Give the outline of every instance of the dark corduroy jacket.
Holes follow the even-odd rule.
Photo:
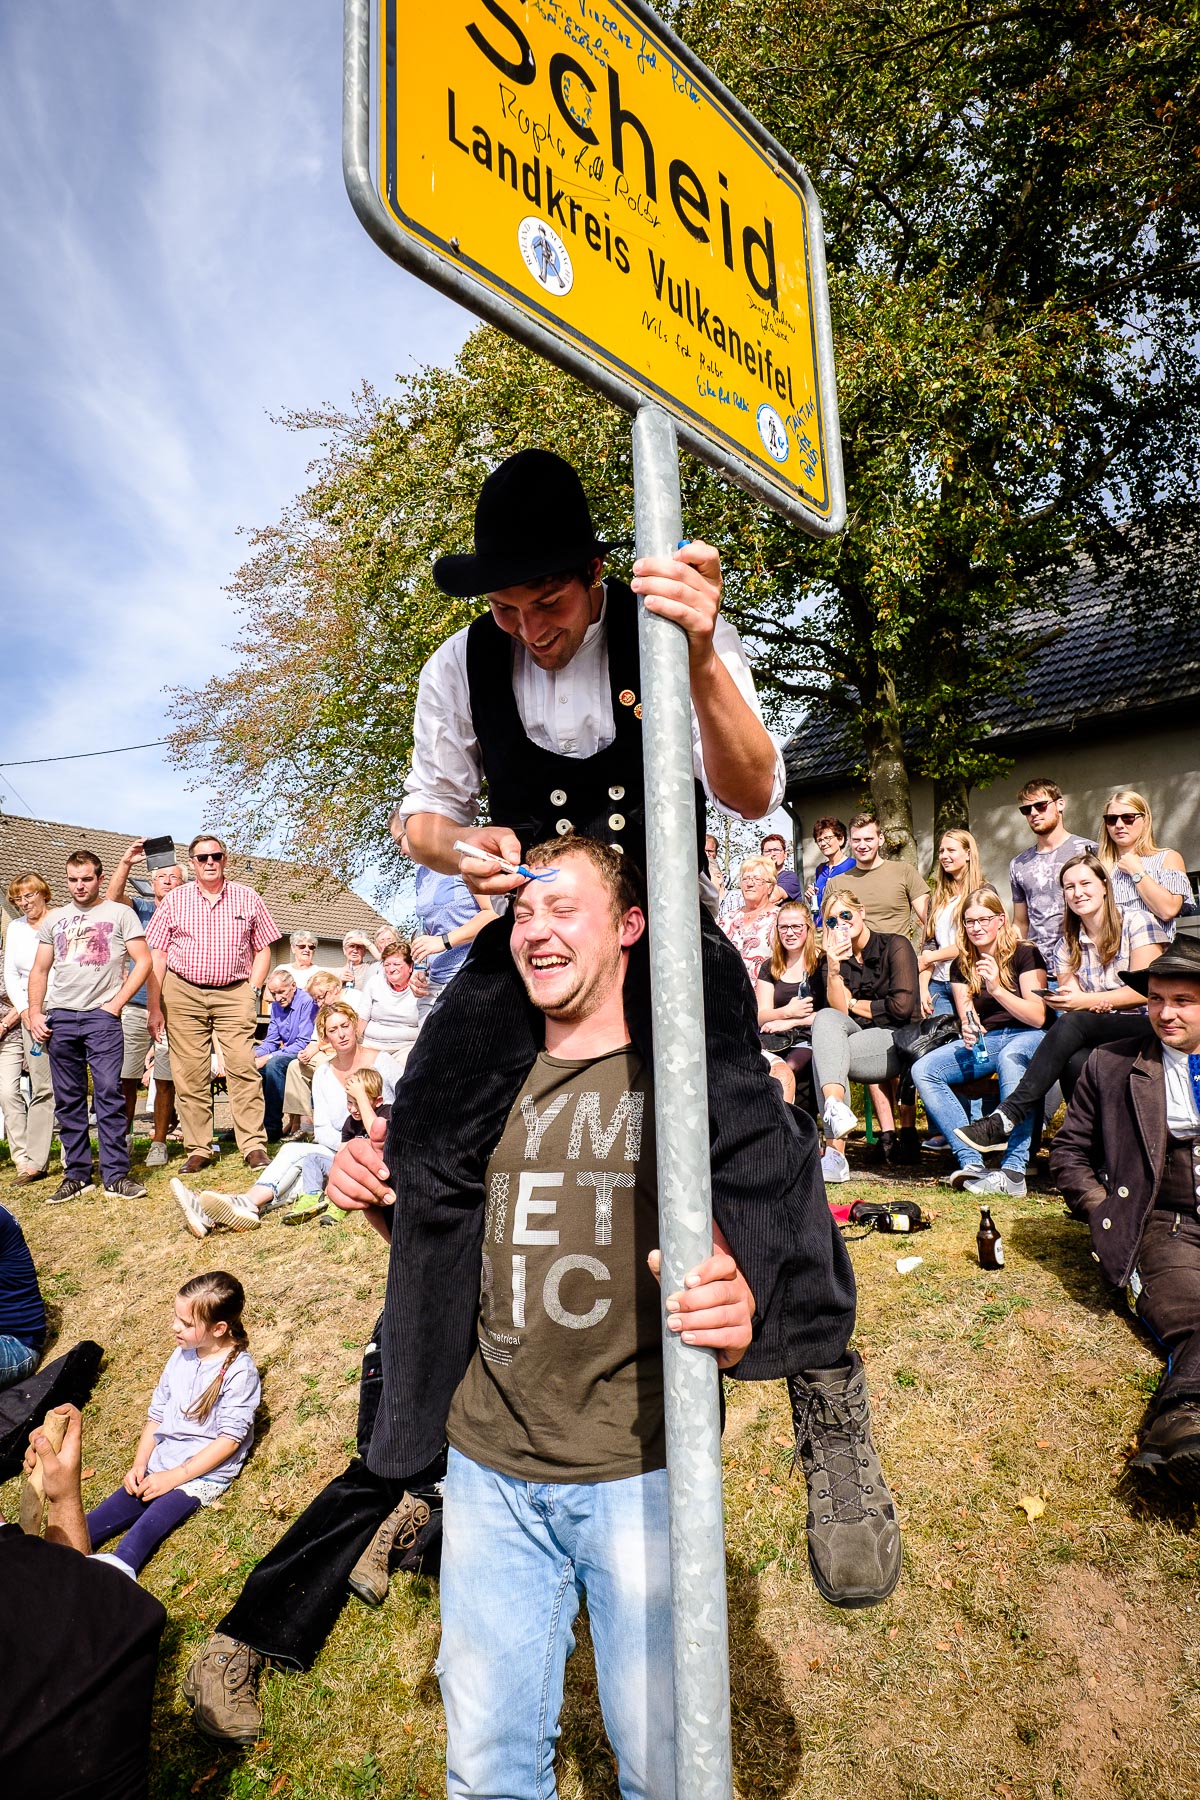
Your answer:
[[[1168,1135],[1163,1065],[1160,1042],[1128,1039],[1101,1046],[1092,1053],[1077,1084],[1064,1123],[1054,1139],[1050,1159],[1051,1173],[1072,1214],[1089,1224],[1093,1254],[1109,1283],[1120,1288],[1127,1282],[1163,1177]]]

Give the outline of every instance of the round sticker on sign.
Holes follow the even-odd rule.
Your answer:
[[[769,455],[779,463],[786,463],[790,453],[790,446],[784,420],[778,411],[770,404],[764,402],[757,410],[756,421],[760,438]]]
[[[573,286],[573,269],[569,252],[560,237],[546,222],[534,215],[522,220],[518,229],[518,244],[522,258],[529,271],[543,288],[553,296],[565,295]]]

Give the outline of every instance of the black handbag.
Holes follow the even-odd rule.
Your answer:
[[[808,1046],[811,1042],[811,1025],[800,1025],[783,1032],[760,1031],[760,1043],[762,1048],[777,1055],[782,1056],[799,1045]]]
[[[961,1038],[961,1024],[956,1014],[941,1013],[897,1028],[893,1034],[893,1044],[896,1051],[905,1060],[912,1062]]]

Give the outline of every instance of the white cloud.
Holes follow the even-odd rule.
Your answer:
[[[0,664],[0,758],[47,755],[163,736],[165,686],[199,683],[224,664],[236,624],[223,585],[244,554],[236,527],[270,521],[301,483],[314,446],[270,423],[270,413],[347,398],[364,376],[385,387],[396,370],[450,357],[472,324],[469,316],[403,275],[366,237],[346,200],[340,169],[340,9],[324,0],[209,0],[200,8],[42,0],[37,7],[5,9],[0,27],[0,264],[9,276],[0,306],[0,374],[8,400],[0,429],[0,519],[5,654]],[[16,810],[13,783],[38,815],[122,828],[189,830],[204,808],[155,751],[128,757],[0,771],[2,804]]]

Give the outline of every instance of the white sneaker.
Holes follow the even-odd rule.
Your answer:
[[[199,1200],[185,1185],[179,1178],[173,1178],[170,1183],[170,1190],[182,1213],[188,1229],[197,1239],[205,1239],[215,1222],[202,1205]]]
[[[1022,1174],[1001,1169],[985,1172],[963,1183],[965,1190],[974,1194],[995,1195],[1016,1199],[1026,1197],[1027,1189],[1025,1180]]]
[[[826,1185],[845,1183],[852,1179],[848,1162],[845,1156],[831,1148],[827,1147],[821,1158],[821,1172]]]
[[[148,1149],[144,1166],[150,1168],[167,1166],[168,1161],[168,1152],[165,1142],[152,1141]]]
[[[202,1196],[205,1208],[214,1222],[235,1230],[251,1230],[260,1228],[261,1220],[257,1207],[242,1194],[230,1195],[207,1190]]]
[[[822,1112],[822,1120],[826,1138],[841,1139],[858,1128],[858,1120],[852,1109],[842,1100],[830,1097],[825,1102]]]
[[[966,1187],[986,1173],[985,1166],[980,1162],[956,1168],[953,1172],[941,1178],[943,1185],[956,1190]]]

